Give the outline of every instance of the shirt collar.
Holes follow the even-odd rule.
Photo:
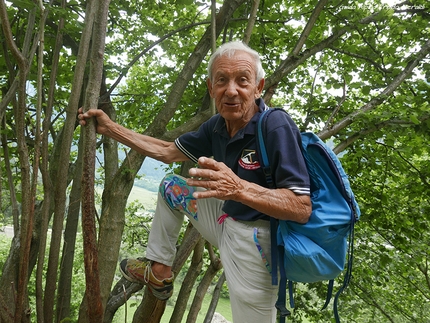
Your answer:
[[[263,98],[259,98],[255,100],[255,102],[260,110],[254,115],[250,121],[245,127],[245,128],[240,130],[239,132],[241,133],[241,138],[245,134],[254,134],[255,132],[255,127],[261,113],[269,108],[264,102]],[[224,118],[222,118],[218,113],[218,119],[214,127],[214,132],[217,132],[227,137],[229,137],[228,133],[227,132]]]

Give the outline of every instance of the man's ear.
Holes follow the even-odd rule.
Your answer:
[[[210,96],[213,98],[212,89],[212,83],[209,77],[208,79],[207,77],[206,82]]]
[[[263,77],[259,82],[257,86],[258,93],[255,94],[255,97],[258,98],[261,96],[264,86],[265,82],[265,80]]]

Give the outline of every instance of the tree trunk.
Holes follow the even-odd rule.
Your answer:
[[[218,303],[223,285],[226,280],[225,276],[225,272],[223,272],[219,279],[212,295],[212,299],[206,315],[205,319],[203,323],[211,323]]]
[[[166,301],[162,301],[155,298],[152,293],[151,294],[146,286],[144,295],[143,300],[137,309],[133,318],[132,323],[143,323],[141,322],[150,323],[159,323],[164,312],[166,305]]]
[[[48,266],[46,277],[44,308],[44,316],[45,322],[49,323],[53,321],[55,300],[56,300],[55,294],[57,285],[57,279],[63,224],[65,213],[66,199],[67,181],[64,175],[68,173],[69,168],[71,144],[76,123],[76,113],[79,104],[90,42],[94,16],[92,13],[92,5],[88,1],[84,29],[82,33],[77,61],[74,71],[74,77],[72,85],[72,89],[66,112],[67,116],[61,134],[61,145],[54,145],[53,155],[58,157],[58,163],[53,164],[50,170],[51,176],[54,182],[54,215],[52,227],[52,232]]]
[[[12,299],[14,306],[14,322],[20,323],[29,321],[27,313],[28,293],[28,262],[30,250],[31,236],[34,218],[34,202],[35,197],[31,195],[31,181],[29,156],[25,133],[26,127],[26,122],[25,118],[26,110],[26,86],[29,63],[28,50],[30,46],[31,36],[31,31],[27,30],[26,40],[22,47],[22,53],[19,49],[12,35],[5,2],[0,0],[0,20],[4,37],[7,45],[18,65],[18,98],[16,104],[14,104],[14,115],[16,123],[17,147],[19,155],[19,161],[21,173],[21,186],[22,196],[21,209],[20,232],[18,272],[15,280],[16,284],[13,288],[15,299]],[[29,12],[29,30],[34,26],[35,14],[35,8]],[[16,271],[16,265],[9,268]]]
[[[211,257],[211,261],[210,265],[205,274],[198,287],[187,317],[187,323],[195,323],[203,301],[205,295],[210,285],[218,271],[221,270],[222,266],[220,259],[216,257]],[[210,245],[209,248],[213,248]]]
[[[139,284],[133,283],[127,280],[123,277],[116,283],[116,284],[112,290],[107,303],[103,321],[103,323],[111,323],[117,310],[123,305],[124,305],[131,296],[138,291],[142,289],[143,286]]]
[[[188,270],[184,280],[182,283],[180,291],[178,294],[174,309],[170,321],[172,323],[177,322],[181,322],[187,307],[188,302],[195,283],[201,271],[203,263],[203,255],[205,240],[201,237],[194,249],[194,251],[190,266]]]
[[[76,238],[79,221],[80,210],[80,206],[82,167],[82,139],[79,140],[78,157],[76,164],[76,170],[69,198],[69,206],[67,216],[67,220],[64,235],[64,239],[63,250],[61,259],[60,274],[58,282],[58,290],[56,306],[56,322],[60,322],[65,318],[70,317],[70,310],[73,270],[73,265],[76,246]]]
[[[82,129],[83,139],[83,160],[82,183],[82,220],[84,251],[84,257],[86,284],[85,298],[88,305],[82,319],[91,322],[102,322],[104,313],[104,305],[107,298],[102,296],[100,280],[97,234],[95,215],[94,184],[95,172],[96,140],[96,135],[95,120],[91,119],[88,125]],[[104,0],[102,1],[94,1],[95,5],[94,15],[94,23],[91,41],[92,46],[91,51],[89,78],[84,106],[84,110],[97,106],[99,98],[102,81],[103,67],[103,60],[105,45],[108,12],[110,0]]]
[[[49,86],[48,91],[47,104],[45,110],[45,118],[43,122],[43,133],[41,151],[41,172],[44,190],[44,195],[42,208],[40,216],[40,239],[38,255],[37,274],[37,287],[40,292],[44,294],[42,284],[44,277],[44,268],[46,251],[48,226],[53,205],[52,203],[54,191],[53,190],[53,182],[49,172],[49,164],[50,158],[49,154],[50,136],[49,138],[54,102],[54,98],[57,84],[56,81],[58,74],[60,55],[62,47],[62,32],[64,25],[65,17],[60,17],[56,38],[51,67]],[[44,313],[44,301],[42,296],[37,296],[37,318],[38,322],[45,322]],[[61,0],[61,6],[64,10],[66,0]]]
[[[19,262],[19,255],[20,243],[19,236],[15,235],[11,243],[11,247],[9,253],[9,255],[5,262],[3,267],[3,271],[0,282],[0,322],[14,322],[15,303],[15,299],[17,282],[17,274],[18,274],[16,266]]]

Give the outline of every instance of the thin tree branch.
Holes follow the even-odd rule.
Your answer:
[[[376,124],[369,128],[363,129],[353,135],[349,135],[347,139],[344,140],[336,146],[333,150],[335,154],[338,154],[346,149],[356,141],[360,139],[365,138],[368,134],[373,133],[379,130],[389,126],[400,125],[413,125],[412,121],[407,121],[396,119],[391,119],[386,121]],[[430,116],[427,114],[418,119],[423,122],[429,119]]]
[[[66,111],[66,119],[61,133],[62,141],[61,147],[54,146],[58,151],[54,150],[52,154],[57,155],[58,161],[50,170],[50,174],[51,178],[60,178],[68,173],[69,166],[71,145],[76,122],[76,114],[81,96],[83,82],[90,44],[92,28],[94,21],[94,13],[96,1],[87,1],[86,11],[84,25],[81,35],[76,63],[73,76],[72,87]],[[63,226],[64,217],[65,219],[67,181],[55,181],[53,189],[54,195],[54,211],[52,225],[52,231],[48,261],[48,268],[46,272],[45,294],[44,303],[45,318],[50,318],[54,316],[53,309],[55,302],[55,293],[57,285],[59,257]]]
[[[8,47],[18,64],[18,99],[16,107],[14,110],[16,122],[17,134],[17,142],[21,172],[21,189],[23,193],[21,207],[20,244],[21,244],[18,272],[17,296],[15,300],[15,314],[14,319],[17,323],[24,320],[25,314],[25,299],[27,294],[28,268],[31,239],[33,225],[34,205],[34,196],[31,196],[31,181],[29,157],[25,136],[26,89],[26,85],[29,62],[23,52],[27,52],[30,45],[32,25],[34,27],[35,15],[35,9],[31,10],[28,17],[28,25],[29,29],[26,33],[22,53],[18,48],[13,38],[7,13],[6,5],[4,0],[0,0],[0,20]]]
[[[10,26],[10,24],[7,12],[6,4],[4,0],[0,0],[0,22],[3,30],[3,34],[7,43],[8,47],[17,61],[18,65],[25,70],[27,63],[25,56],[21,52],[18,48],[13,38],[13,35]]]
[[[368,62],[372,65],[377,69],[383,73],[390,73],[390,70],[389,70],[382,66],[377,63],[371,59],[367,56],[361,55],[351,52],[337,48],[334,46],[330,46],[327,48],[329,48],[336,52],[347,55],[348,56],[360,59]]]
[[[248,22],[244,35],[243,42],[246,44],[248,44],[250,40],[253,28],[254,28],[255,23],[260,0],[253,0],[252,2],[252,6],[249,18],[248,17]],[[325,1],[327,0],[323,0]]]
[[[226,281],[225,272],[223,271],[220,277],[212,294],[212,297],[208,312],[207,312],[203,323],[211,323],[219,300],[223,284]]]
[[[374,307],[380,311],[382,315],[386,317],[389,322],[393,323],[395,322],[391,317],[387,311],[373,298],[371,293],[366,289],[357,284],[355,284],[355,285],[363,294],[367,296],[367,299],[361,297],[361,299],[370,305]]]
[[[342,97],[328,119],[324,127],[324,129],[326,129],[330,128],[332,124],[335,117],[340,109],[342,105],[346,100],[346,81],[344,77],[343,78],[343,92]]]
[[[283,61],[281,63],[271,76],[266,79],[265,86],[266,91],[263,98],[266,103],[269,103],[276,87],[279,82],[286,76],[302,64],[309,58],[313,56],[317,53],[325,49],[331,45],[336,41],[342,36],[348,32],[357,28],[355,24],[351,24],[344,27],[336,31],[330,36],[324,40],[312,47],[304,51],[299,55],[294,56],[290,55]],[[362,19],[356,24],[368,24],[376,20],[380,13],[378,12]]]
[[[393,80],[379,95],[374,98],[357,110],[353,112],[335,125],[335,126],[330,129],[324,129],[318,134],[320,138],[324,140],[330,137],[346,127],[352,123],[354,119],[361,115],[365,114],[367,112],[372,110],[380,104],[385,101],[387,97],[391,95],[398,86],[411,74],[413,70],[420,62],[423,59],[430,53],[430,40],[427,40],[425,44],[421,48],[419,51],[413,54],[406,59],[408,63],[401,73],[398,74]]]
[[[304,29],[303,30],[301,35],[296,45],[290,54],[293,57],[298,55],[302,49],[311,31],[315,24],[325,5],[327,4],[328,0],[320,0],[314,9]]]
[[[35,126],[36,130],[34,152],[34,161],[32,175],[31,192],[31,196],[36,196],[37,192],[37,186],[39,183],[39,170],[41,151],[42,136],[41,125],[43,106],[43,77],[44,57],[45,25],[45,19],[41,19],[39,23],[39,50],[37,58],[37,92],[36,115],[36,124]],[[43,311],[43,269],[45,250],[44,248],[39,255],[36,272],[36,301],[37,321],[41,323],[45,322]],[[39,9],[42,16],[45,17],[47,12],[44,7],[42,1],[39,0]],[[31,217],[34,222],[34,209],[33,207]],[[43,248],[47,245],[43,244]]]
[[[181,27],[168,33],[162,37],[155,41],[145,48],[128,63],[127,66],[122,69],[120,74],[118,77],[108,90],[100,99],[101,102],[104,102],[105,97],[111,95],[115,89],[121,81],[127,74],[130,68],[142,57],[157,45],[172,36],[182,31],[187,30],[196,26],[207,24],[211,23],[206,21],[207,22],[202,22],[194,23]]]

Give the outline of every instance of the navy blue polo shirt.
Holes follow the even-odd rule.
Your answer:
[[[257,99],[256,103],[259,107],[259,112],[257,112],[246,126],[238,131],[231,139],[226,128],[225,120],[218,113],[200,126],[199,130],[183,134],[174,141],[176,145],[188,158],[197,163],[200,156],[212,157],[217,161],[225,163],[238,177],[268,188],[263,171],[260,165],[256,144],[256,128],[259,117],[266,107],[262,99]],[[289,188],[297,194],[309,194],[310,181],[301,150],[301,137],[298,128],[289,116],[281,111],[273,111],[267,121],[267,151],[272,171],[272,176],[278,188]],[[262,219],[269,220],[268,216],[239,202],[228,200],[224,202],[223,211],[235,219],[247,221]]]

